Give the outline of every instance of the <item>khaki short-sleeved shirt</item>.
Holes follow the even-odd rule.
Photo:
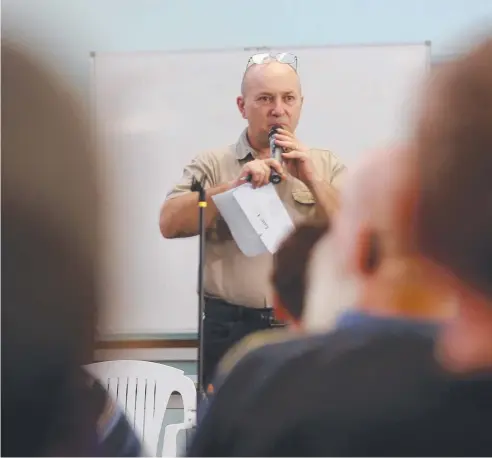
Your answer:
[[[205,249],[204,289],[207,296],[220,298],[230,303],[255,308],[262,308],[271,305],[270,274],[273,264],[273,256],[267,253],[254,257],[247,257],[241,252],[233,239],[225,222],[219,215],[212,227],[207,230]],[[237,178],[244,164],[256,157],[258,153],[249,145],[245,129],[236,143],[223,149],[210,151],[199,154],[185,167],[180,181],[168,194],[166,199],[172,199],[189,193],[193,176],[206,178],[205,187],[212,188]],[[277,185],[276,190],[295,224],[315,214],[315,200],[309,189],[299,180],[290,176]],[[335,188],[339,188],[346,169],[339,159],[330,151],[312,148],[309,153],[318,172]]]

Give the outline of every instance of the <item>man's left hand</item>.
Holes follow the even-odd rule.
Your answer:
[[[303,182],[306,186],[311,187],[312,183],[316,180],[316,173],[311,158],[307,153],[310,149],[297,140],[294,134],[284,129],[279,128],[275,136],[275,143],[284,149],[282,156],[285,168],[289,174]]]

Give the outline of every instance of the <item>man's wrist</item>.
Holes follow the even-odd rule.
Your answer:
[[[213,188],[206,190],[206,194],[207,198],[211,198],[215,195],[220,194],[229,190],[232,188],[231,183],[223,183],[219,185],[218,185]]]

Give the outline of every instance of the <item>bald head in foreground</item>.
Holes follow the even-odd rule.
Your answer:
[[[335,331],[298,340],[293,348],[292,343],[272,344],[251,354],[232,371],[216,397],[198,432],[190,454],[197,456],[489,456],[492,452],[492,438],[490,434],[492,389],[490,266],[490,205],[491,187],[492,41],[479,45],[450,65],[436,78],[422,102],[424,108],[411,142],[407,147],[371,157],[375,164],[385,160],[405,173],[388,176],[371,189],[381,189],[380,197],[371,211],[381,210],[380,215],[342,213],[334,222],[345,270],[367,279],[375,273],[387,287],[376,295],[373,287],[361,286],[360,297],[380,307],[378,313],[391,310],[391,303],[401,303],[408,318],[374,316],[372,312],[339,321]],[[320,262],[313,261],[313,284],[324,276],[321,241],[319,245]],[[373,164],[361,164],[361,188]],[[361,195],[356,187],[341,200],[347,203]],[[442,305],[449,295],[458,298],[456,309]],[[256,373],[250,367],[262,365],[265,369]],[[388,200],[384,197],[390,189],[396,194]],[[289,359],[283,352],[287,345],[291,346]],[[404,288],[398,295],[394,293],[397,284]],[[416,319],[421,314],[425,311],[426,320]],[[400,161],[408,166],[398,168]],[[464,344],[459,349],[453,342]]]
[[[313,329],[323,323],[332,316],[332,311],[326,305],[328,300],[335,292],[345,288],[337,299],[339,303],[350,298],[352,309],[374,316],[400,317],[415,320],[438,320],[451,318],[455,312],[454,299],[447,289],[437,287],[427,276],[422,264],[422,260],[412,239],[412,212],[417,198],[418,188],[417,178],[409,152],[397,147],[375,151],[366,155],[352,171],[340,196],[341,209],[333,220],[333,232],[326,235],[316,251],[310,266],[311,277],[309,298],[306,307],[306,325]],[[335,270],[328,254],[336,252],[337,266]]]
[[[187,164],[178,183],[167,195],[160,214],[160,231],[165,238],[190,237],[198,234],[197,193],[191,191],[193,176],[205,183],[207,205],[205,212],[206,244],[204,288],[205,292],[204,357],[204,385],[210,382],[216,367],[223,355],[237,342],[253,332],[268,329],[276,323],[272,308],[273,300],[270,282],[273,259],[269,252],[251,258],[241,252],[213,201],[214,196],[244,184],[256,188],[269,185],[273,169],[283,178],[275,188],[291,219],[296,223],[319,217],[325,218],[337,209],[338,193],[346,168],[332,152],[307,146],[297,138],[296,131],[304,102],[297,67],[297,58],[287,53],[277,55],[259,54],[251,57],[247,63],[236,104],[240,115],[248,123],[237,141],[229,146],[200,153]],[[272,157],[268,136],[273,126],[279,126],[274,142],[284,150],[281,160]]]

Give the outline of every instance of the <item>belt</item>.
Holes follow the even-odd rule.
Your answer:
[[[205,316],[208,313],[222,313],[227,316],[227,318],[235,321],[266,322],[270,327],[285,326],[285,323],[276,319],[272,308],[254,308],[233,304],[217,298],[205,297]]]

